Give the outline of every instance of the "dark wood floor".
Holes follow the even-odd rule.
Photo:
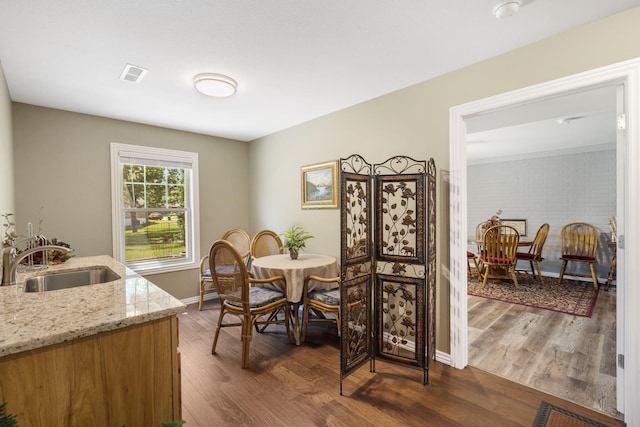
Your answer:
[[[197,305],[189,305],[187,313],[180,315],[180,338],[183,414],[187,427],[206,426],[416,426],[531,426],[540,404],[543,400],[612,426],[625,426],[622,422],[555,397],[474,368],[459,370],[434,361],[429,372],[429,384],[423,387],[421,371],[377,361],[375,374],[364,366],[343,381],[343,396],[339,396],[339,343],[335,333],[324,326],[310,326],[306,344],[298,347],[288,344],[283,327],[272,327],[263,334],[255,334],[252,342],[249,369],[240,369],[240,341],[238,328],[225,328],[221,332],[216,355],[210,353],[218,310],[217,301],[207,301],[202,312],[197,311]]]

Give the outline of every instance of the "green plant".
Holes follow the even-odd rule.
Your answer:
[[[305,248],[307,240],[314,237],[307,232],[301,227],[295,224],[293,227],[283,232],[281,235],[285,240],[283,247],[297,252],[301,249]]]
[[[16,416],[11,414],[5,414],[5,410],[6,402],[0,405],[0,427],[18,427]]]

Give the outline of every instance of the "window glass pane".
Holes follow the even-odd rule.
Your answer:
[[[184,196],[184,186],[169,186],[169,205],[167,206],[174,208],[185,207]]]
[[[165,168],[161,167],[150,166],[146,166],[146,183],[162,183],[166,182],[165,179]]]
[[[124,208],[143,208],[145,203],[144,192],[144,185],[140,184],[125,184],[123,187],[124,189],[122,197],[123,203]]]
[[[124,164],[122,170],[123,174],[122,174],[124,182],[144,182],[144,170],[143,166],[139,166],[127,164]]]
[[[166,193],[167,187],[164,185],[151,184],[147,185],[146,204],[148,208],[166,208],[167,206]]]
[[[170,168],[167,171],[167,182],[170,184],[184,184],[184,169]]]
[[[147,215],[142,211],[136,212],[126,212],[125,217],[125,250],[127,263],[141,263],[156,260],[173,260],[186,258],[184,213],[162,211],[152,212]]]

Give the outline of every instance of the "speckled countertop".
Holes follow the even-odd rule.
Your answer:
[[[73,257],[63,264],[50,267],[44,270],[26,272],[18,274],[17,286],[0,286],[0,357],[84,337],[178,314],[184,312],[186,308],[184,304],[154,284],[108,256],[93,256],[91,257]],[[119,275],[121,279],[106,283],[45,292],[23,292],[24,282],[29,277],[61,271],[80,270],[98,266],[106,266]]]

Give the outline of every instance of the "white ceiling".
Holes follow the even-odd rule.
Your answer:
[[[134,0],[0,0],[0,59],[13,101],[248,141],[434,77],[638,5],[640,0],[524,0],[519,14],[499,22],[490,12],[495,0]],[[193,90],[192,77],[203,72],[224,73],[238,81],[238,92],[232,98],[207,98]],[[150,70],[139,84],[118,80],[127,62]]]
[[[617,135],[616,85],[594,88],[579,92],[537,101],[486,114],[465,120],[467,128],[467,158],[469,164],[526,158],[533,156],[557,155],[561,153],[570,153],[614,149]]]

